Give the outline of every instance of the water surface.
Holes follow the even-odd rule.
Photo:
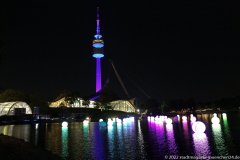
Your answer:
[[[212,115],[210,114],[197,115],[197,119],[205,123],[206,127],[205,133],[199,134],[194,133],[191,128],[191,122],[183,122],[175,116],[173,119],[173,124],[159,123],[152,121],[145,120],[125,121],[122,123],[116,123],[112,126],[105,126],[95,122],[92,122],[87,125],[80,122],[73,122],[68,124],[68,127],[62,127],[60,123],[39,124],[27,125],[12,125],[0,126],[0,133],[11,136],[23,139],[34,144],[50,151],[58,155],[64,159],[72,159],[76,160],[85,159],[136,159],[140,160],[149,159],[164,159],[170,156],[182,155],[183,156],[234,156],[238,155],[240,159],[240,141],[239,137],[240,131],[240,117],[238,112],[233,114],[227,114],[227,116],[217,115],[220,119],[220,124],[212,124],[211,121]]]

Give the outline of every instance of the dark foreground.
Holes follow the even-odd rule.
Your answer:
[[[1,159],[10,160],[60,160],[60,156],[59,158],[58,156],[53,154],[49,151],[41,149],[35,146],[34,146],[28,142],[26,142],[23,140],[18,139],[13,137],[7,136],[0,134],[0,151]]]

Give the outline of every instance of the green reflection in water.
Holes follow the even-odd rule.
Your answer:
[[[90,123],[83,123],[83,127],[82,125],[83,129],[83,148],[82,152],[83,154],[82,158],[85,159],[89,159],[89,157],[91,153],[91,149],[89,135],[89,127]]]
[[[115,126],[109,125],[107,128],[108,133],[107,131],[108,139],[108,147],[109,151],[108,152],[110,153],[109,157],[110,155],[110,159],[114,159],[115,157],[114,158],[115,154],[114,156],[114,150],[116,146],[114,144],[114,132],[113,134],[114,130],[113,131],[114,127]]]
[[[225,113],[222,114],[223,124],[223,129],[224,133],[225,141],[227,145],[227,147],[231,148],[235,148],[235,147],[231,145],[233,144],[232,140],[229,127],[228,123],[227,114]]]
[[[228,155],[228,154],[225,144],[222,134],[222,132],[221,125],[219,124],[212,124],[213,135],[214,139],[214,144],[215,144],[214,146],[216,147],[217,155]]]
[[[222,115],[224,128],[224,132],[229,136],[229,131],[228,122],[227,115],[223,113]]]
[[[83,122],[83,132],[84,140],[88,141],[89,137],[89,124],[84,123],[86,124],[84,124]]]
[[[226,133],[229,138],[230,134],[229,136],[229,131],[228,122],[227,115],[223,113],[222,115],[224,128],[224,132]]]
[[[68,157],[68,153],[69,155],[68,150],[68,128],[66,127],[62,127],[62,133],[61,131],[62,135],[61,133],[62,138],[61,136],[62,147],[62,151],[61,156],[63,159],[67,159]]]

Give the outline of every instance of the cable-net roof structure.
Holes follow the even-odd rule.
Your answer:
[[[135,107],[130,101],[126,100],[118,100],[110,102],[110,106],[111,105],[113,110],[116,110],[126,112],[135,112],[136,108],[135,110]]]

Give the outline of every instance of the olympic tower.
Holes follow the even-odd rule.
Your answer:
[[[98,92],[102,89],[101,74],[101,58],[104,57],[103,49],[104,45],[104,40],[103,42],[102,35],[100,33],[100,22],[99,11],[99,7],[97,7],[97,18],[96,23],[97,21],[96,28],[96,33],[94,37],[96,39],[94,39],[92,44],[93,48],[93,55],[92,55],[95,59],[96,57],[96,92]]]

